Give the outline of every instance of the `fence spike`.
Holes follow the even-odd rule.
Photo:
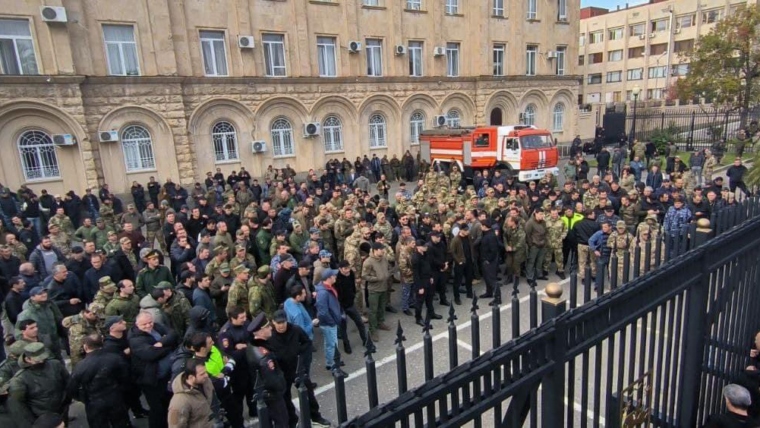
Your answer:
[[[376,353],[377,350],[375,345],[371,338],[371,335],[368,335],[365,344],[365,349],[364,356],[370,359],[372,358],[372,354]]]
[[[447,320],[450,324],[454,324],[454,323],[458,318],[456,315],[454,305],[453,303],[450,303],[448,314],[449,316]]]
[[[473,294],[472,303],[471,309],[470,310],[472,315],[477,315],[477,310],[479,309],[478,302],[478,298],[476,294]]]
[[[396,338],[394,342],[398,347],[403,347],[403,341],[406,341],[406,337],[404,335],[404,331],[401,324],[400,320],[398,320],[398,323],[396,333]]]
[[[500,286],[496,286],[498,287],[494,287],[493,296],[493,300],[494,306],[498,306],[502,303]]]

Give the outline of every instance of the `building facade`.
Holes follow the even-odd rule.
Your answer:
[[[108,183],[114,192],[126,192],[134,180],[144,184],[150,176],[188,184],[219,168],[226,174],[243,166],[256,177],[270,165],[305,170],[322,167],[328,159],[369,155],[400,155],[416,145],[420,130],[435,127],[436,116],[445,116],[446,126],[527,122],[552,130],[559,141],[571,141],[576,128],[579,82],[574,59],[578,54],[579,0],[434,0],[140,0],[116,2],[108,0],[0,0],[0,138],[5,156],[0,157],[0,182],[15,189],[21,184],[58,193]]]
[[[633,100],[633,87],[641,89],[637,100],[664,100],[674,98],[669,91],[675,80],[686,75],[689,69],[688,59],[684,57],[693,49],[699,36],[708,33],[720,19],[747,5],[747,0],[706,0],[694,1],[672,0],[668,1],[652,1],[644,5],[611,11],[606,9],[590,7],[581,10],[578,66],[583,78],[582,96],[578,99],[580,104],[619,103]]]

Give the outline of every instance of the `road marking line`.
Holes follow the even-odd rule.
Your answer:
[[[472,351],[472,346],[469,344],[460,339],[457,340],[458,345],[467,350],[468,351]]]
[[[573,401],[573,409],[577,412],[583,413],[584,411],[583,407],[577,401]],[[594,415],[592,410],[586,409],[586,418],[593,421],[594,419]],[[599,418],[599,422],[600,426],[606,426],[606,419],[600,415]],[[565,397],[564,403],[567,407],[568,403],[567,397]]]

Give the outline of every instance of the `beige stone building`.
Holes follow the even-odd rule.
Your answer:
[[[0,0],[0,141],[4,146],[0,162],[0,182],[15,189],[22,184],[56,193],[109,183],[113,192],[126,192],[133,181],[145,183],[149,176],[188,184],[219,168],[226,174],[243,166],[254,175],[260,175],[269,164],[279,167],[289,164],[299,171],[322,167],[328,159],[369,155],[400,155],[417,144],[418,131],[434,126],[438,115],[450,126],[527,122],[552,129],[559,141],[571,141],[577,126],[578,79],[575,59],[578,55],[579,0],[183,0]]]
[[[606,9],[589,7],[581,10],[578,69],[583,76],[582,96],[579,100],[581,104],[632,102],[634,86],[640,88],[639,101],[668,100],[668,92],[674,81],[688,73],[689,67],[685,54],[692,50],[698,37],[708,33],[719,20],[747,4],[747,0],[703,0],[697,1],[672,0],[668,1],[652,1],[643,5],[610,11]]]

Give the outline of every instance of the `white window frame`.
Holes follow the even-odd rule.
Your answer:
[[[643,66],[638,68],[628,69],[627,72],[627,80],[632,81],[639,80],[643,80],[644,72]]]
[[[103,24],[102,29],[103,33],[103,37],[106,53],[106,57],[109,75],[130,76],[138,76],[141,74],[138,54],[133,25],[111,24]],[[117,29],[117,27],[123,29],[129,28],[131,31],[132,41],[108,41],[108,30]],[[129,73],[126,57],[131,53],[135,59],[135,63],[136,69],[134,73]],[[118,57],[118,64],[114,64],[109,53],[110,49],[114,49]],[[118,70],[113,67],[119,67]]]
[[[369,141],[370,149],[378,149],[387,147],[387,123],[384,115],[380,113],[375,113],[370,116],[368,126],[369,124]]]
[[[625,31],[624,27],[617,27],[608,30],[608,40],[611,41],[620,40],[624,39]]]
[[[145,126],[137,124],[131,124],[122,129],[120,135],[120,139],[124,156],[126,172],[130,173],[156,170],[156,166],[155,157],[152,144],[152,137],[149,131]]]
[[[239,161],[239,157],[238,140],[236,130],[233,124],[226,120],[222,120],[215,123],[212,127],[211,134],[215,157],[215,164]]]
[[[587,83],[588,85],[597,84],[601,84],[603,80],[602,77],[602,73],[592,73],[587,76]],[[592,77],[597,77],[598,75],[598,81],[593,81]]]
[[[363,0],[363,4],[364,6],[379,7],[380,5],[379,0]]]
[[[681,64],[678,64],[672,65],[671,70],[671,76],[685,76],[687,75],[690,68],[690,67],[689,63],[685,63]]]
[[[493,68],[493,76],[505,76],[505,65],[506,45],[502,43],[503,44],[494,44],[492,52]]]
[[[606,83],[615,83],[622,82],[623,78],[623,75],[622,70],[616,70],[614,71],[610,71],[606,73]],[[616,78],[617,80],[614,79]]]
[[[651,32],[661,32],[668,31],[670,23],[670,19],[658,19],[660,20],[655,20],[651,21],[651,25],[650,28]]]
[[[272,142],[273,157],[276,158],[291,157],[295,156],[295,144],[293,136],[293,128],[290,120],[284,117],[279,117],[273,121],[270,127],[270,131]]]
[[[413,77],[422,77],[424,74],[424,58],[423,54],[424,50],[424,42],[420,41],[409,41],[408,45],[409,75]]]
[[[648,78],[652,79],[653,78],[655,79],[668,77],[667,76],[667,67],[668,66],[664,65],[663,66],[659,66],[649,67],[647,72]]]
[[[592,44],[601,43],[604,41],[604,37],[605,35],[603,30],[597,30],[599,31],[590,32],[589,35],[589,44]]]
[[[319,75],[321,77],[337,77],[337,54],[336,56],[337,48],[337,42],[335,37],[325,36],[317,36],[317,48]],[[329,68],[332,64],[332,73]]]
[[[523,116],[523,125],[535,125],[536,117],[536,112],[537,108],[535,104],[531,103],[526,106]]]
[[[616,49],[618,50],[614,50],[608,51],[607,55],[608,59],[608,62],[615,62],[622,61],[623,59],[623,49]],[[613,54],[615,54],[614,58]]]
[[[422,10],[422,1],[420,0],[407,0],[406,5],[406,9],[411,10]]]
[[[646,25],[643,21],[639,23],[629,25],[629,35],[632,37],[637,37],[641,35],[646,34]]]
[[[365,40],[366,44],[365,50],[367,59],[367,76],[376,77],[383,77],[383,63],[382,56],[383,52],[382,39],[371,39],[369,38]]]
[[[564,122],[565,106],[563,102],[558,102],[554,107],[553,111],[552,132],[562,132],[564,129]]]
[[[322,125],[322,135],[325,153],[337,153],[344,152],[342,132],[342,123],[339,117],[331,115],[326,117]]]
[[[264,33],[262,36],[262,42],[264,55],[265,71],[266,77],[287,77],[287,63],[285,45],[285,34],[269,33]],[[274,61],[278,53],[282,59],[282,64],[275,64]]]
[[[696,25],[696,15],[693,13],[682,15],[676,17],[676,28],[688,28],[692,27]],[[685,22],[688,25],[684,25]]]
[[[664,95],[664,88],[654,88],[652,89],[648,89],[647,92],[647,98],[651,100],[658,100],[663,99]]]
[[[537,13],[538,1],[539,0],[527,0],[526,15],[526,19],[529,20],[536,20],[538,15]]]
[[[61,178],[61,174],[55,146],[50,135],[42,130],[32,129],[24,132],[20,135],[17,141],[17,149],[19,154],[25,181],[29,182],[34,181],[41,181]]]
[[[723,18],[724,12],[723,8],[714,8],[716,9],[706,10],[702,12],[702,24],[709,25],[713,24],[717,22]]]
[[[450,128],[457,128],[461,127],[461,112],[457,109],[450,109],[446,115],[446,125]]]
[[[504,2],[504,0],[493,0],[493,6],[492,15],[495,16],[503,17],[505,13]]]
[[[460,43],[454,42],[450,42],[446,44],[447,72],[447,77],[456,77],[460,76]]]
[[[448,15],[455,15],[459,14],[459,0],[445,0],[445,14]]]
[[[0,41],[9,40],[12,42],[14,65],[18,71],[18,75],[35,75],[39,74],[39,67],[37,63],[36,55],[33,38],[31,32],[30,21],[22,19],[0,19]],[[28,34],[11,34],[15,32],[3,29],[3,23],[8,23],[9,26],[12,23],[20,24],[25,23]],[[18,48],[21,44],[27,45],[23,49],[32,54],[32,58],[29,64],[25,64],[22,60],[22,50]],[[4,69],[2,60],[0,62],[0,74],[11,74],[8,70]]]
[[[558,9],[558,20],[561,21],[565,21],[568,19],[567,8],[567,0],[557,0],[558,4],[557,3]]]
[[[537,73],[537,63],[538,49],[538,45],[527,45],[526,50],[526,76],[535,76]]]
[[[225,31],[217,30],[200,30],[201,53],[202,57],[205,75],[211,77],[220,77],[229,75],[229,69],[227,61],[227,48]],[[206,52],[203,46],[208,46],[211,57],[206,59]],[[221,54],[222,58],[217,58]],[[221,47],[221,51],[217,50]],[[222,65],[224,69],[221,71]],[[210,65],[212,68],[208,69]]]
[[[561,76],[565,75],[566,71],[566,62],[567,46],[557,46],[556,48],[555,71],[556,75]]]
[[[426,117],[423,111],[419,110],[415,110],[410,117],[410,145],[420,145],[419,139],[420,133],[424,130],[425,126]]]

